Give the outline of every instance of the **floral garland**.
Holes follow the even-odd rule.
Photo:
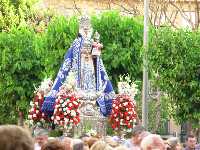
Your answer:
[[[64,93],[66,94],[60,94],[56,100],[55,108],[54,111],[54,115],[52,116],[52,120],[55,122],[53,123],[65,129],[69,129],[69,130],[73,128],[73,126],[77,125],[80,121],[80,113],[79,108],[78,110],[80,104],[80,100],[74,95],[76,94],[70,94]]]
[[[116,99],[113,100],[112,111],[110,118],[111,125],[114,130],[119,130],[128,131],[128,129],[130,129],[135,125],[137,117],[136,108],[136,106],[134,102],[129,95],[121,94],[117,96]]]

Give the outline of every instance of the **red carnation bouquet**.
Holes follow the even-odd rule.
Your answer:
[[[67,94],[60,94],[56,100],[56,102],[54,112],[54,116],[53,114],[52,118],[54,121],[54,123],[63,128],[67,130],[69,130],[71,129],[80,122],[80,113],[79,108],[78,110],[80,104],[80,100],[74,95],[76,94],[69,94],[65,93]]]
[[[35,94],[34,100],[30,102],[31,108],[30,107],[28,118],[31,126],[38,125],[46,126],[51,121],[50,118],[41,111],[42,106],[44,99],[44,95],[39,92],[37,92],[36,96]]]
[[[48,127],[48,126],[51,121],[51,119],[41,111],[42,105],[44,101],[44,97],[50,90],[52,85],[52,81],[49,79],[44,79],[44,80],[38,88],[37,90],[36,88],[35,95],[33,101],[30,102],[30,106],[29,113],[28,117],[30,125],[33,126],[37,125],[39,126]]]
[[[64,129],[66,130],[64,131],[69,131],[80,122],[80,114],[79,107],[81,102],[80,101],[76,91],[75,84],[76,83],[75,76],[73,72],[70,72],[68,76],[63,84],[60,89],[58,95],[57,93],[57,97],[55,105],[54,113],[52,117],[52,120],[55,122],[53,123]]]
[[[128,131],[128,129],[131,129],[135,125],[137,117],[136,108],[135,102],[132,100],[130,96],[124,94],[120,94],[113,100],[112,111],[110,118],[111,125],[114,130],[123,131]]]

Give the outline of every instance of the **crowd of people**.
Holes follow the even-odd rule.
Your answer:
[[[153,134],[145,130],[145,128],[139,125],[135,126],[132,131],[130,139],[122,139],[116,136],[110,136],[102,137],[97,135],[93,136],[88,136],[90,135],[85,134],[81,136],[77,139],[72,138],[63,136],[61,137],[48,137],[48,131],[42,128],[34,131],[34,136],[31,135],[30,131],[24,128],[18,126],[12,125],[2,125],[0,128],[0,150],[200,150],[200,144],[197,144],[197,138],[193,135],[188,135],[185,144],[185,148],[179,141],[177,137],[171,137],[166,140],[163,140],[160,135]]]

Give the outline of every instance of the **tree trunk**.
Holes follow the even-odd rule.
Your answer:
[[[19,116],[18,125],[20,126],[24,126],[24,125],[23,112],[21,111],[19,111]]]

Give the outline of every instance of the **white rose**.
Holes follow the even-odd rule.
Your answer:
[[[28,122],[32,125],[33,124],[33,120],[31,120]]]
[[[70,112],[70,110],[65,111],[69,114]]]
[[[61,103],[65,102],[61,99],[60,102]]]
[[[36,110],[36,114],[40,113],[39,112],[39,110]]]
[[[62,110],[62,108],[59,108],[60,113]]]
[[[76,113],[73,109],[71,112],[71,116],[76,116]]]
[[[34,108],[32,108],[31,111],[32,113],[34,110]]]
[[[58,116],[56,116],[56,120],[60,120],[60,117]]]
[[[124,106],[127,106],[128,104],[128,102],[126,102],[125,101]]]
[[[55,109],[57,109],[59,106],[60,105],[55,105]]]
[[[72,102],[76,105],[78,105],[78,103],[76,101]]]
[[[73,120],[70,120],[70,122],[73,122]]]
[[[64,104],[67,105],[67,101],[65,101]]]
[[[35,102],[35,105],[38,106],[40,104],[37,102]]]
[[[56,99],[56,103],[60,102],[58,101],[60,100]]]
[[[32,115],[28,115],[28,119],[32,119]]]
[[[67,112],[64,112],[65,117],[67,114]]]
[[[128,120],[129,120],[129,117],[125,118]]]
[[[63,102],[62,107],[65,107],[65,104]]]
[[[56,116],[56,120],[60,120],[60,117],[58,116]]]
[[[36,116],[37,118],[36,114],[33,114],[34,119]]]
[[[73,106],[72,103],[69,103],[69,107],[72,107]]]
[[[34,105],[33,101],[30,101],[30,105],[33,106],[34,106]]]

